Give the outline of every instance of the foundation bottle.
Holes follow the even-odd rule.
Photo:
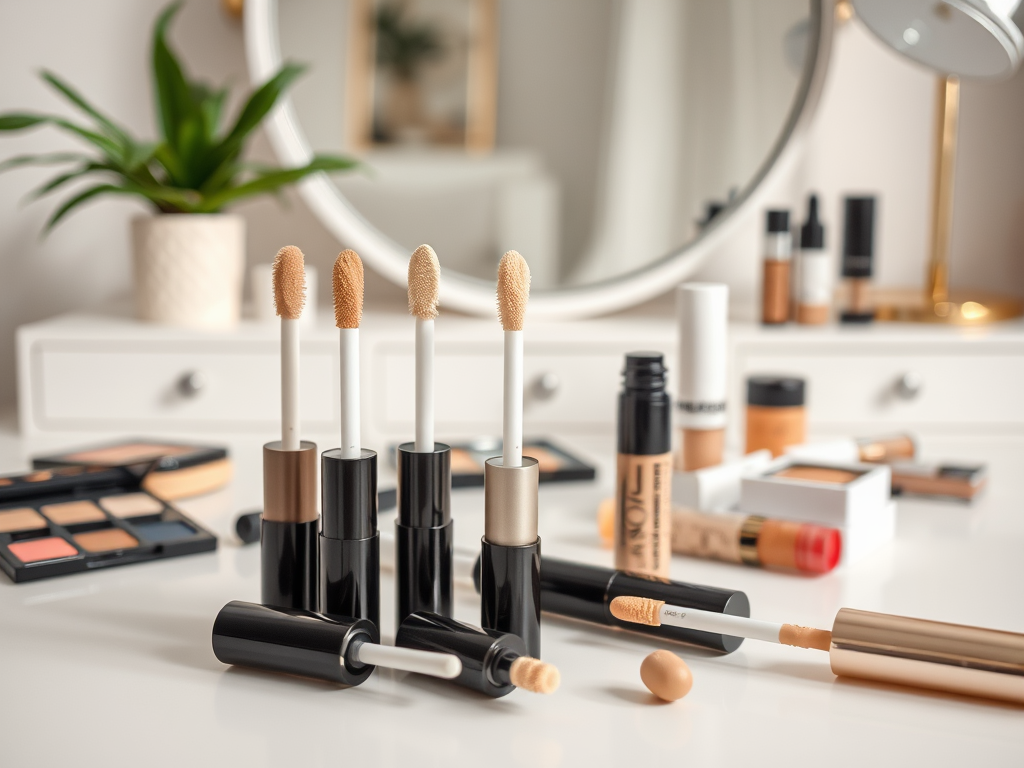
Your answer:
[[[796,321],[801,324],[823,324],[828,321],[832,298],[832,278],[828,255],[824,248],[824,229],[818,218],[818,200],[816,195],[810,195],[808,205],[808,218],[800,230],[799,271],[796,304]]]
[[[678,368],[676,377],[677,395],[676,405],[679,441],[679,449],[676,455],[676,468],[681,471],[692,471],[719,464],[722,460],[726,422],[728,303],[728,288],[725,284],[702,283],[683,283],[677,290],[677,311],[679,342]]]
[[[746,439],[746,453],[764,449],[770,450],[774,458],[782,455],[787,446],[803,444],[806,439],[805,381],[795,377],[753,376],[747,379]]]
[[[619,397],[615,537],[615,567],[619,570],[663,578],[669,577],[671,557],[671,399],[666,391],[666,370],[661,353],[637,352],[626,355],[624,388]]]
[[[767,228],[765,237],[762,288],[762,322],[769,325],[785,323],[788,319],[790,308],[790,266],[792,246],[791,234],[789,228],[789,210],[768,210],[766,217]]]
[[[844,235],[842,262],[842,276],[846,280],[849,291],[848,306],[839,316],[842,323],[868,323],[874,321],[874,311],[868,292],[873,270],[874,219],[875,215],[875,197],[868,197],[846,197],[844,203],[845,208]]]

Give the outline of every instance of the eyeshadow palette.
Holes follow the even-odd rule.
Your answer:
[[[226,449],[221,447],[185,444],[136,438],[64,452],[56,455],[37,457],[33,460],[33,467],[40,470],[74,466],[107,467],[121,467],[143,478],[142,487],[160,498],[170,500],[208,493],[224,486],[231,480],[232,468]]]
[[[597,476],[595,468],[563,449],[546,440],[524,440],[523,455],[535,458],[539,464],[539,479],[540,483],[592,480]],[[452,445],[451,462],[452,488],[484,486],[484,461],[502,454],[502,439],[482,438],[465,444]],[[390,455],[392,466],[396,466],[397,447],[393,446]]]
[[[0,478],[0,568],[16,583],[108,567],[215,550],[218,543],[214,536],[176,509],[140,486],[141,477],[124,467],[65,466]]]

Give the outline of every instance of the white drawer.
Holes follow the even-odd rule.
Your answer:
[[[738,402],[745,403],[744,381],[751,374],[794,374],[808,380],[808,417],[811,428],[848,427],[859,435],[868,429],[888,426],[914,428],[951,427],[961,431],[971,427],[985,432],[997,428],[1020,429],[1024,424],[1024,400],[1021,396],[1021,383],[1024,379],[1024,355],[963,352],[959,355],[915,354],[903,349],[895,349],[890,353],[858,353],[848,350],[832,354],[785,353],[781,354],[748,354],[739,359]],[[921,385],[916,395],[900,394],[898,384],[906,374],[912,374]]]
[[[625,352],[636,346],[613,344],[603,346],[582,344],[573,346],[527,343],[524,363],[524,421],[527,432],[549,434],[554,430],[589,433],[613,429],[616,419],[616,406]],[[447,438],[501,433],[503,348],[499,344],[468,344],[438,343],[436,350],[437,386],[435,396],[437,432]],[[411,344],[379,344],[373,352],[371,364],[374,428],[393,436],[409,435],[414,427],[414,350]],[[546,373],[557,377],[558,387],[547,397],[541,396],[534,384]]]
[[[276,344],[260,342],[228,345],[198,342],[115,342],[37,342],[32,349],[33,378],[37,385],[33,400],[35,424],[44,429],[114,431],[153,428],[197,429],[215,427],[229,430],[260,431],[276,429],[280,418],[280,363]],[[330,429],[337,421],[337,398],[330,395],[337,387],[334,359],[328,348],[302,349],[301,407],[305,429]],[[192,372],[202,373],[203,386],[191,395],[182,392],[179,382]]]

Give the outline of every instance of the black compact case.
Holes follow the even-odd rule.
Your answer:
[[[122,468],[142,478],[142,488],[163,499],[171,500],[204,494],[222,487],[230,481],[232,474],[232,465],[225,448],[140,438],[130,438],[49,455],[33,457],[33,468],[40,469],[80,466]]]
[[[523,455],[537,459],[539,466],[539,483],[588,481],[596,478],[596,468],[568,451],[545,439],[524,439]],[[480,487],[484,485],[484,467],[487,460],[502,453],[503,441],[499,438],[482,438],[468,443],[456,444],[450,447],[451,488]],[[390,454],[392,464],[397,470],[399,446],[394,446]]]
[[[123,467],[110,468],[67,466],[0,478],[0,568],[16,583],[91,570],[215,550],[217,545],[215,536],[162,499],[142,489],[142,477]]]

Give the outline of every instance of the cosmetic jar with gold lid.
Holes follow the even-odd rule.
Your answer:
[[[806,441],[805,381],[797,377],[773,376],[752,376],[747,379],[746,454],[763,449],[770,450],[774,458],[783,455],[787,446],[801,444]]]

